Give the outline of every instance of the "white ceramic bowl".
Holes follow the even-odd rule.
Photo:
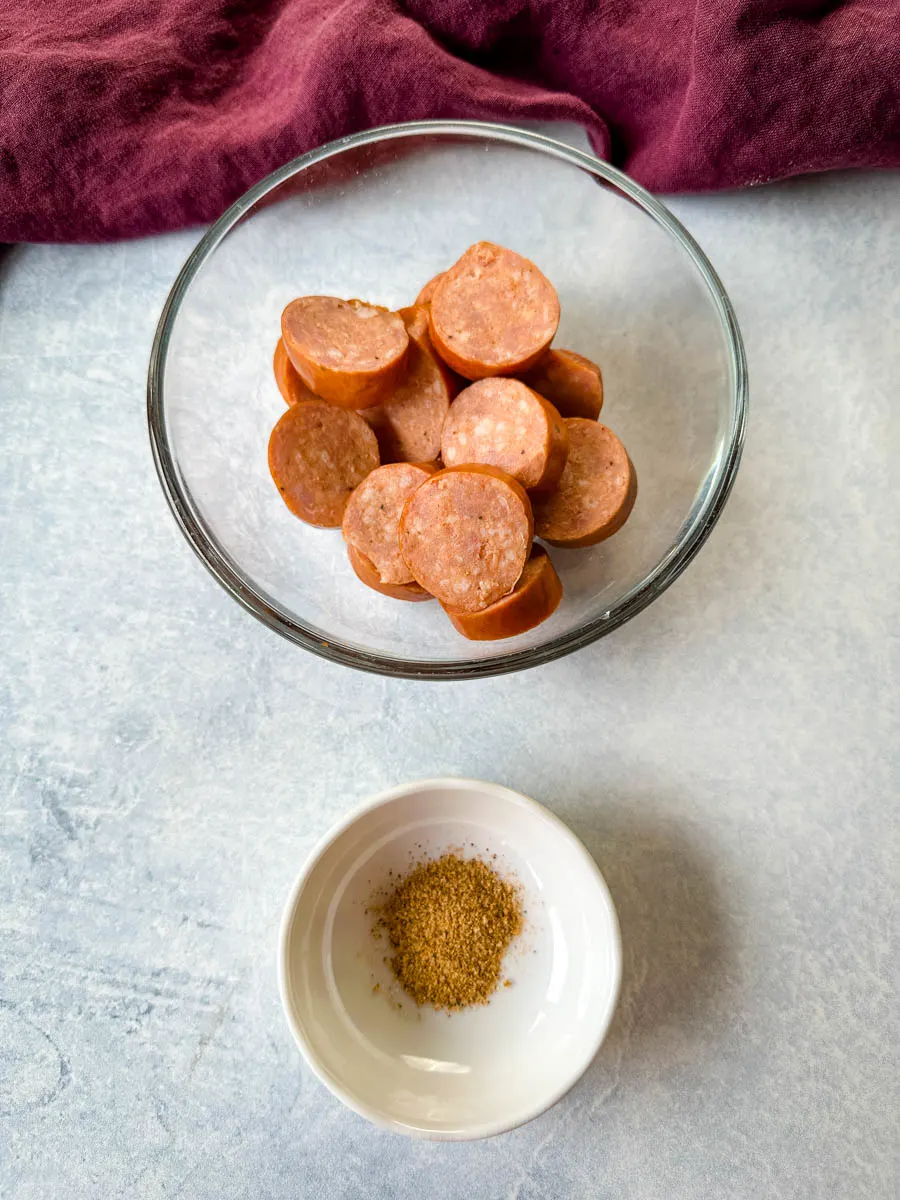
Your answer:
[[[621,943],[613,902],[596,864],[576,836],[544,806],[502,786],[471,780],[447,778],[406,784],[379,795],[355,810],[323,839],[306,864],[287,902],[280,934],[279,981],[285,1013],[300,1050],[317,1076],[350,1108],[383,1128],[415,1136],[451,1140],[491,1136],[531,1120],[560,1099],[582,1075],[602,1043],[616,1005],[621,975]],[[525,931],[509,951],[503,968],[512,986],[499,988],[488,1005],[449,1014],[415,1006],[393,980],[366,909],[391,872],[407,869],[412,859],[461,847],[466,854],[496,855],[498,870],[519,880],[524,896]]]

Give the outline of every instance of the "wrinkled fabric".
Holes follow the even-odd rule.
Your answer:
[[[146,234],[211,220],[249,186],[283,162],[330,139],[374,125],[428,117],[576,121],[586,128],[596,151],[655,191],[695,191],[753,185],[800,173],[844,167],[900,165],[900,4],[895,0],[850,0],[846,3],[764,0],[270,0],[0,0],[0,240],[102,240]]]

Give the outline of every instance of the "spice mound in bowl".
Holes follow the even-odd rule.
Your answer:
[[[376,935],[385,934],[390,946],[389,964],[399,985],[416,1004],[454,1011],[474,1005],[487,1004],[500,983],[504,956],[523,928],[522,904],[516,887],[485,862],[451,852],[418,865],[399,881],[383,904],[374,907]]]
[[[464,779],[437,779],[403,785],[367,801],[327,834],[304,866],[287,902],[281,928],[279,983],[287,1022],[309,1067],[343,1103],[381,1127],[416,1136],[447,1140],[486,1137],[518,1126],[549,1108],[576,1082],[600,1048],[615,1007],[621,971],[620,937],[613,904],[596,864],[572,832],[549,811],[525,796],[494,784]]]

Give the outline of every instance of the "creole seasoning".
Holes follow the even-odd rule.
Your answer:
[[[386,934],[391,953],[388,961],[399,983],[417,1004],[454,1011],[472,1005],[488,1003],[501,978],[501,967],[505,951],[524,926],[521,903],[515,887],[500,877],[494,869],[478,858],[465,859],[452,852],[414,867],[399,883],[384,903],[375,910],[377,930]]]

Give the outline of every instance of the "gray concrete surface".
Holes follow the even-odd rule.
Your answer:
[[[488,682],[448,685],[394,682],[333,667],[292,648],[239,609],[200,567],[177,531],[155,479],[145,428],[144,385],[151,335],[168,288],[196,234],[104,247],[12,248],[0,258],[0,776],[0,1194],[5,1199],[109,1197],[492,1197],[893,1199],[898,1193],[898,689],[900,273],[900,177],[864,174],[801,181],[745,194],[675,200],[672,205],[707,250],[734,298],[747,341],[753,401],[747,450],[735,492],[707,548],[663,599],[611,638],[552,666]],[[374,1130],[335,1101],[302,1065],[279,1011],[274,962],[279,909],[309,846],[355,800],[401,780],[443,772],[495,779],[537,796],[573,825],[599,860],[619,908],[625,944],[624,994],[607,1045],[569,1097],[531,1125],[492,1141],[465,1145],[418,1144]]]

